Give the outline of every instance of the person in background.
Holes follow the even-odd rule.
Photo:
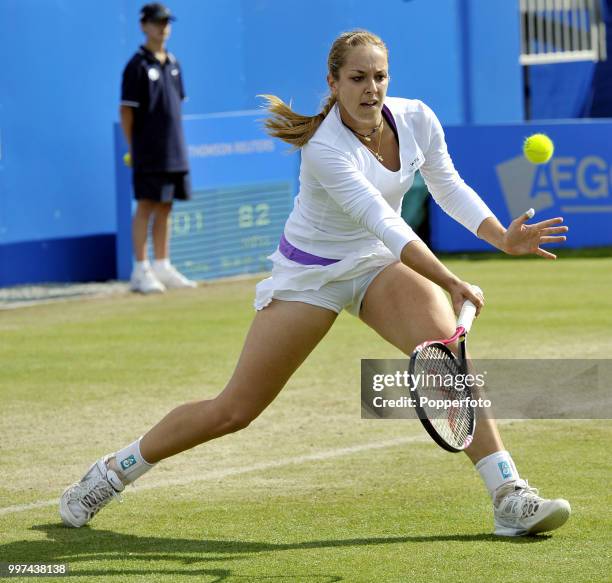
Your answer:
[[[171,23],[175,18],[167,7],[159,3],[151,3],[141,7],[140,22],[146,41],[130,60],[123,71],[120,110],[121,124],[130,149],[124,161],[133,168],[133,186],[137,207],[133,218],[132,233],[135,262],[130,283],[132,291],[146,293],[162,293],[168,288],[190,288],[198,285],[177,271],[169,259],[170,216],[174,200],[188,200],[191,195],[187,150],[182,126],[181,109],[185,96],[180,66],[174,55],[166,51],[166,44],[171,32]],[[151,219],[155,261],[151,267],[147,257],[147,241],[149,225]]]

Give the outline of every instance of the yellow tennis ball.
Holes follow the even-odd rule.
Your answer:
[[[543,164],[549,161],[554,152],[554,145],[551,139],[547,135],[540,133],[532,135],[525,139],[523,146],[523,152],[528,161],[534,164]]]
[[[123,161],[125,165],[125,166],[130,167],[132,166],[132,159],[131,154],[130,152],[126,152],[123,157]]]

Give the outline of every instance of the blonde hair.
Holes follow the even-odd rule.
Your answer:
[[[328,95],[320,112],[314,116],[307,116],[296,113],[291,108],[279,98],[273,95],[260,95],[266,102],[265,107],[271,115],[264,120],[264,125],[269,135],[276,137],[292,145],[296,148],[300,148],[308,142],[337,101],[335,95]],[[334,79],[339,80],[339,71],[345,64],[348,52],[353,47],[371,45],[382,48],[388,56],[388,49],[380,37],[368,31],[358,29],[340,34],[333,43],[328,56],[328,72]]]

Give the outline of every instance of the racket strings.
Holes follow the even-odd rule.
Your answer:
[[[416,389],[421,409],[420,414],[426,417],[441,437],[448,443],[457,448],[463,448],[467,440],[471,438],[474,421],[474,415],[473,408],[465,401],[471,399],[472,394],[469,387],[465,386],[465,376],[460,362],[446,348],[436,344],[432,344],[420,350],[414,362],[413,375],[421,375]]]

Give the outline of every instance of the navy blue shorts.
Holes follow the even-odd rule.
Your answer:
[[[191,197],[191,184],[189,172],[161,172],[157,173],[133,172],[133,181],[134,195],[136,200],[149,200],[157,202],[170,203],[175,200],[189,200]]]

